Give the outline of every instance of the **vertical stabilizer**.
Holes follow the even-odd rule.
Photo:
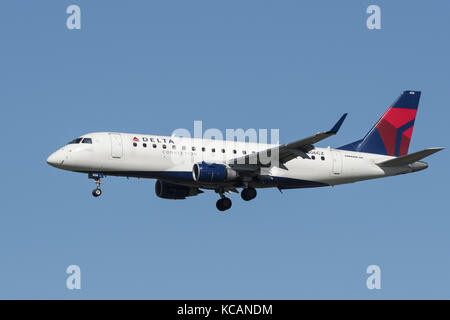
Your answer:
[[[341,147],[339,149],[349,150],[361,152],[373,153],[394,156],[399,156],[406,155],[408,152],[419,102],[421,93],[420,91],[404,91],[400,96],[383,115],[374,126],[366,135],[363,139],[354,142]]]

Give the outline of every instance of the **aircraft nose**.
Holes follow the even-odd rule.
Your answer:
[[[46,161],[49,165],[56,167],[64,163],[64,158],[62,152],[58,150],[49,156]]]

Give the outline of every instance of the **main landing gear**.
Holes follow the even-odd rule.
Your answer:
[[[218,189],[216,189],[216,192],[219,193],[221,198],[216,202],[216,206],[219,211],[224,211],[230,209],[232,205],[232,201],[228,198],[224,196],[224,189],[222,188]]]
[[[102,174],[95,173],[91,173],[88,175],[89,179],[93,179],[97,187],[97,188],[92,191],[93,198],[94,197],[99,197],[102,193],[102,191],[100,187],[102,183],[100,179],[104,177],[104,175]]]
[[[251,187],[247,187],[243,189],[241,193],[241,198],[245,201],[249,201],[255,198],[257,194],[257,192],[255,188]]]
[[[232,205],[232,201],[228,198],[222,195],[221,193],[221,199],[220,199],[216,202],[216,206],[219,211],[224,211],[230,209]]]
[[[216,202],[216,206],[219,211],[225,211],[231,208],[232,204],[231,200],[228,198],[224,196],[224,189],[220,189],[215,192],[219,193],[221,198]],[[242,190],[241,195],[242,199],[246,201],[249,201],[255,198],[257,194],[256,188],[247,186]]]

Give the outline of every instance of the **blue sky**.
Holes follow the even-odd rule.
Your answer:
[[[437,146],[448,147],[450,57],[450,2],[444,1],[103,1],[6,1],[0,3],[0,98],[3,145],[0,215],[0,298],[180,298],[199,299],[238,298],[273,299],[328,298],[450,298],[449,211],[447,207],[449,158],[447,149],[429,158],[430,169],[414,174],[329,188],[290,190],[281,194],[276,190],[262,190],[256,199],[246,204],[235,194],[233,208],[225,215],[215,211],[216,194],[211,192],[183,201],[162,200],[154,195],[154,181],[107,177],[101,198],[93,199],[90,193],[95,185],[84,175],[57,170],[44,163],[47,156],[71,139],[91,131],[111,131],[169,134],[176,128],[193,128],[193,120],[202,120],[204,128],[280,128],[280,142],[289,142],[328,128],[345,112],[350,113],[339,134],[318,145],[336,147],[361,138],[403,89],[422,90],[422,97],[409,151]],[[66,267],[74,263],[82,267],[82,290],[66,290]],[[374,263],[382,267],[381,291],[366,289],[366,267]],[[82,7],[82,30],[66,29],[66,8],[73,3]],[[371,4],[380,5],[382,30],[366,29],[366,7]]]

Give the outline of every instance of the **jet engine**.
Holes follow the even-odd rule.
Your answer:
[[[204,182],[209,183],[222,182],[236,180],[238,176],[237,172],[223,164],[201,162],[194,164],[192,172],[193,172],[193,179],[197,182]]]
[[[196,188],[169,183],[158,179],[155,184],[155,192],[158,197],[166,199],[184,199],[187,197],[194,196],[198,194],[204,192]]]

